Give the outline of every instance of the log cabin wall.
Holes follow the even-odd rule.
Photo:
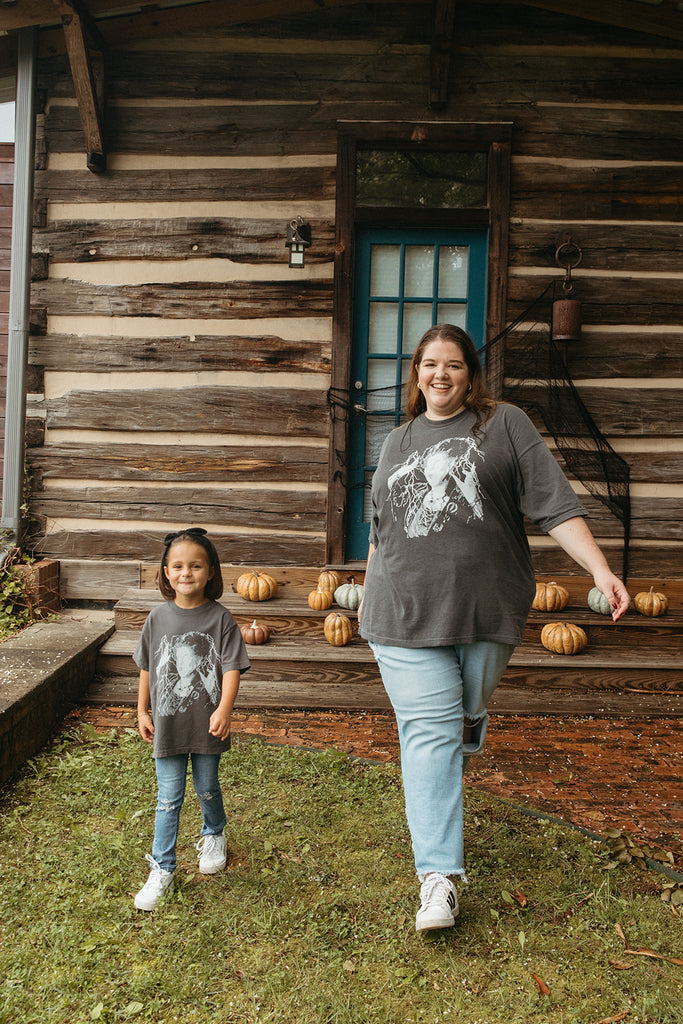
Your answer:
[[[228,563],[320,565],[325,561],[334,244],[335,176],[338,120],[424,120],[513,122],[507,319],[515,319],[560,271],[553,260],[558,237],[567,230],[579,238],[584,256],[574,275],[576,297],[583,301],[583,333],[568,353],[570,370],[597,424],[631,465],[633,510],[632,573],[637,576],[682,576],[681,507],[683,457],[681,284],[682,44],[529,8],[458,4],[449,103],[436,113],[429,106],[430,3],[361,5],[164,39],[120,41],[107,53],[107,172],[96,176],[86,171],[81,128],[65,56],[50,53],[50,32],[43,33],[33,283],[31,500],[40,551],[62,559],[110,560],[121,565],[157,558],[163,534],[184,524],[205,525]],[[286,222],[299,214],[311,223],[313,241],[303,271],[287,267]],[[621,565],[621,527],[588,500],[596,515],[592,524],[616,569]],[[571,565],[544,537],[530,537],[538,570],[565,572]],[[547,330],[549,303],[523,329]],[[508,340],[505,365],[512,374],[519,332]]]

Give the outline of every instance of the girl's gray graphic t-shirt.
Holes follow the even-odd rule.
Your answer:
[[[476,416],[468,410],[447,420],[434,421],[421,414],[412,424],[394,429],[385,440],[372,486],[372,517],[370,539],[375,548],[366,574],[360,633],[367,639],[380,644],[411,648],[443,646],[484,640],[520,644],[535,590],[535,578],[524,526],[524,515],[546,532],[570,518],[587,514],[545,442],[524,412],[515,406],[501,404],[476,436],[472,431]]]
[[[153,747],[155,758],[188,753],[220,753],[230,748],[230,737],[222,741],[208,733],[209,719],[221,700],[223,673],[233,670],[246,671],[250,665],[241,633],[231,613],[214,600],[192,609],[181,608],[171,600],[152,609],[147,619],[133,657],[139,668],[150,673],[150,689],[153,721],[155,729]]]

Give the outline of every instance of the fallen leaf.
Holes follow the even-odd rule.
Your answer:
[[[683,966],[683,960],[661,954],[651,950],[643,949],[639,949],[637,950],[626,948],[625,953],[632,955],[642,956],[652,958],[663,960],[667,962],[681,966]]]
[[[351,973],[355,972],[357,968],[356,963],[353,959],[347,959],[343,965],[343,969],[348,972]]]
[[[548,985],[539,977],[534,973],[532,972],[531,976],[534,980],[536,984],[538,989],[539,995],[544,996],[548,996],[550,992]]]
[[[628,949],[628,943],[625,934],[621,925],[617,922],[615,925],[615,929],[617,933],[622,940],[626,949]]]
[[[628,970],[632,969],[635,965],[634,964],[618,960],[611,959],[609,962],[611,966],[618,970]]]
[[[518,890],[512,894],[517,903],[522,907],[526,907],[528,903],[528,899],[522,891]]]
[[[659,975],[673,982],[678,985],[683,987],[683,983],[679,980],[674,978],[655,967],[650,964],[650,969]]]
[[[281,858],[297,864],[302,864],[302,858],[291,855],[281,851],[278,852]]]
[[[600,1020],[593,1023],[595,1024],[617,1024],[615,1023],[623,1020],[630,1015],[631,1010],[626,1010],[614,1016],[607,1018],[603,1018]]]

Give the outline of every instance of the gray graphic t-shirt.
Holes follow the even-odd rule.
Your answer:
[[[152,610],[147,619],[133,657],[139,668],[150,673],[150,690],[154,727],[154,757],[162,757],[188,753],[219,753],[230,748],[230,739],[220,740],[208,733],[209,718],[220,702],[223,673],[235,669],[245,672],[250,666],[242,636],[231,613],[214,600],[192,609],[184,609],[169,601]]]
[[[433,421],[421,415],[410,425],[394,429],[384,443],[372,487],[373,514],[370,539],[376,549],[367,568],[360,634],[373,642],[401,647],[429,647],[488,640],[512,644],[520,643],[536,586],[524,524],[524,515],[546,532],[571,517],[587,515],[551,452],[525,413],[514,406],[501,404],[476,437],[472,432],[475,417],[469,410],[447,420]]]

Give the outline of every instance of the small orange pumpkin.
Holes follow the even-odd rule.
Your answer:
[[[253,570],[240,576],[237,581],[236,587],[238,594],[246,600],[255,601],[259,601],[268,600],[275,596],[278,586],[276,580],[267,573]]]
[[[325,637],[330,644],[334,646],[343,646],[349,643],[352,637],[352,627],[350,619],[344,614],[335,611],[327,615],[324,621],[324,633]]]
[[[340,584],[340,578],[337,572],[330,570],[323,570],[319,575],[318,580],[318,584],[323,590],[328,590],[333,594]]]
[[[266,643],[269,639],[270,635],[270,631],[269,627],[254,620],[250,626],[243,626],[239,628],[245,643],[252,645],[258,645]]]
[[[536,594],[532,606],[533,609],[545,612],[552,611],[559,611],[565,608],[569,600],[569,594],[567,589],[553,581],[547,583],[537,582],[536,587]]]
[[[541,641],[544,647],[553,653],[564,654],[577,654],[587,646],[588,640],[585,631],[574,624],[563,622],[552,622],[545,625],[541,632]]]
[[[314,610],[325,610],[331,607],[333,600],[333,594],[328,590],[323,588],[321,583],[317,590],[310,592],[308,596],[308,603],[310,608]]]
[[[663,593],[654,591],[652,586],[648,592],[640,592],[635,595],[634,600],[635,607],[640,614],[650,617],[656,617],[664,614],[668,608],[668,597]]]

